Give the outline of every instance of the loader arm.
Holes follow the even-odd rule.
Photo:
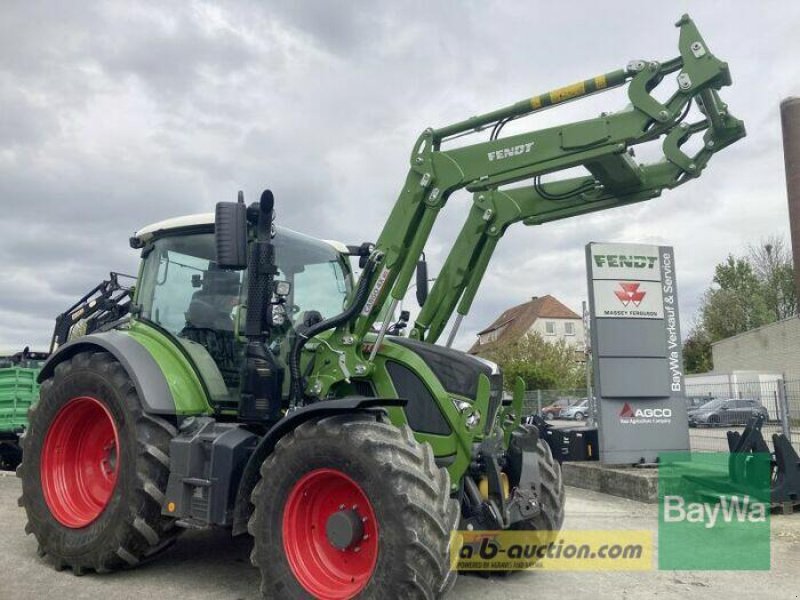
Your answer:
[[[405,296],[415,268],[438,216],[452,192],[464,188],[475,194],[470,214],[411,332],[411,337],[435,343],[457,306],[460,317],[467,313],[499,238],[512,223],[537,224],[646,200],[700,175],[713,154],[746,135],[742,122],[731,115],[717,92],[731,83],[728,66],[711,53],[691,19],[685,14],[678,23],[680,56],[664,62],[636,60],[617,70],[439,129],[425,129],[412,150],[408,177],[370,257],[376,268],[365,270],[369,292],[360,312],[337,327],[335,333],[316,347],[316,359],[306,388],[312,397],[324,398],[332,385],[353,375],[368,376],[388,323],[383,324],[375,340],[364,346],[364,339],[373,329],[378,313],[392,314],[394,305]],[[630,106],[586,120],[497,139],[498,130],[507,122],[577,98],[626,85]],[[661,141],[664,159],[649,165],[637,163],[628,151],[638,144]],[[442,145],[453,139],[493,127],[491,140],[444,151]],[[663,104],[650,93],[667,75],[676,74],[677,88]],[[540,176],[575,167],[585,167],[588,176],[542,183]],[[693,135],[703,132],[703,147],[692,157],[680,148]],[[684,119],[693,99],[705,118],[690,125]],[[530,179],[534,186],[505,189],[499,187]]]

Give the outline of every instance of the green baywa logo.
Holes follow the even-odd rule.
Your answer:
[[[754,499],[747,495],[741,496],[721,496],[719,502],[715,503],[686,502],[682,496],[663,496],[664,510],[663,517],[665,523],[676,523],[680,522],[697,523],[703,523],[706,529],[714,528],[720,518],[727,524],[738,522],[761,523],[766,521],[767,509],[765,503]]]

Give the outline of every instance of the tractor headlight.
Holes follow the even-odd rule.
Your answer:
[[[452,399],[457,410],[461,413],[464,418],[464,422],[468,429],[474,429],[481,423],[481,416],[480,411],[467,401],[456,399]]]
[[[480,424],[481,420],[481,415],[479,411],[475,408],[467,417],[465,421],[466,425],[469,429],[474,429]]]

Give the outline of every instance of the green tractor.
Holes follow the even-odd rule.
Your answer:
[[[468,312],[497,243],[511,223],[533,225],[649,199],[700,175],[713,154],[744,136],[743,124],[729,113],[717,92],[731,82],[727,65],[713,56],[688,16],[680,20],[680,56],[665,62],[632,61],[627,67],[442,128],[425,130],[412,150],[408,178],[377,242],[351,246],[318,240],[275,225],[274,198],[268,190],[257,203],[222,202],[213,214],[177,218],[142,229],[130,240],[143,259],[126,313],[59,347],[40,372],[41,400],[31,409],[20,470],[28,528],[57,569],[102,573],[139,564],[168,547],[182,530],[221,526],[253,537],[252,563],[262,572],[261,592],[268,598],[438,598],[455,582],[448,551],[458,551],[458,530],[531,530],[552,540],[564,519],[564,490],[559,466],[534,427],[520,425],[524,383],[506,382],[514,397],[505,400],[503,376],[494,364],[450,348],[460,321]],[[506,122],[579,97],[628,84],[630,107],[592,119],[507,137],[498,135]],[[423,251],[434,223],[452,192],[464,188],[473,193],[473,203],[462,232],[429,291]],[[405,297],[416,270],[421,311],[405,337],[407,316],[392,324],[397,303]],[[665,159],[652,164],[637,164],[629,150],[643,142],[661,142]],[[676,90],[663,103],[650,93],[671,72],[677,77]],[[490,140],[443,149],[455,137],[491,130]],[[704,131],[702,147],[690,157],[680,148],[689,137]],[[583,176],[543,181],[543,175],[584,166]],[[457,315],[446,346],[435,344],[455,311]],[[696,123],[685,120],[693,100],[702,115]],[[359,264],[360,276],[355,279],[350,260]],[[503,187],[532,179],[532,185]]]

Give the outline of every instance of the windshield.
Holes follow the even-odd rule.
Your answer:
[[[247,287],[246,271],[219,270],[215,262],[215,246],[213,232],[168,236],[154,241],[144,263],[137,300],[143,317],[178,335],[187,327],[234,332],[237,313],[246,305]],[[274,241],[279,272],[277,279],[292,283],[292,292],[288,299],[286,309],[290,321],[297,322],[309,311],[319,311],[324,319],[342,311],[351,281],[339,254],[329,244],[291,231],[278,229]]]
[[[716,399],[703,404],[700,408],[700,410],[714,410],[720,407],[725,404],[725,400],[720,399]]]

